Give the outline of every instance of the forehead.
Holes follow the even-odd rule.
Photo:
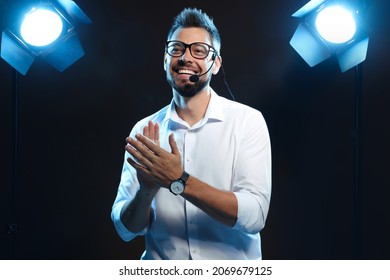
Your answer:
[[[212,45],[210,33],[209,35],[208,31],[203,28],[193,27],[188,27],[186,28],[180,28],[175,31],[172,35],[170,39],[171,40],[178,40],[188,44],[195,42],[203,42]]]

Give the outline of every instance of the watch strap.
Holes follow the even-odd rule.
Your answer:
[[[189,177],[189,174],[185,171],[183,171],[183,173],[179,179],[180,180],[184,182],[184,185],[186,183]]]

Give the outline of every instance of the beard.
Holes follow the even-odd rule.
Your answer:
[[[208,80],[204,81],[200,79],[196,82],[195,83],[186,81],[186,82],[175,81],[175,80],[171,74],[167,70],[167,81],[172,88],[178,92],[181,96],[186,97],[191,97],[195,96],[195,95],[206,87],[209,81]]]

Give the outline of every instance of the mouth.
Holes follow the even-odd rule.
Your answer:
[[[194,71],[189,69],[180,69],[176,71],[178,74],[183,75],[194,75],[198,74]]]
[[[175,73],[177,73],[179,78],[186,80],[191,76],[193,75],[197,75],[198,73],[197,71],[187,68],[175,68],[177,69],[173,69]]]

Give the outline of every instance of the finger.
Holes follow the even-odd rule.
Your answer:
[[[128,157],[127,160],[127,162],[135,168],[137,169],[141,168],[142,165],[139,164],[130,157]]]
[[[169,142],[171,149],[172,153],[176,155],[179,154],[180,154],[180,152],[176,142],[174,138],[174,134],[172,132],[169,136]]]
[[[141,143],[130,138],[129,143],[130,144],[127,144],[125,148],[127,152],[131,154],[136,161],[146,167],[152,166],[151,165],[151,160],[153,155],[150,150]]]
[[[159,146],[160,145],[159,140],[159,125],[158,123],[154,123],[151,121],[150,120],[148,124],[149,132],[149,138],[148,136],[144,134],[147,137],[151,140],[156,144]]]
[[[160,146],[159,137],[159,125],[157,122],[155,125],[155,131],[154,140],[157,145]]]
[[[143,135],[148,138],[150,139],[149,128],[149,126],[145,126],[143,129]]]
[[[126,142],[138,150],[146,151],[148,150],[146,145],[144,144],[148,142],[153,143],[152,140],[147,137],[146,136],[139,133],[138,132],[135,136],[136,139],[135,139],[131,137],[130,136],[126,138]],[[146,129],[148,129],[147,126]],[[141,140],[142,138],[142,142]]]
[[[159,127],[158,123],[154,123],[151,121],[149,121],[147,127],[146,125],[143,129],[143,135],[151,140],[159,146],[160,145],[159,140]]]
[[[128,137],[125,139],[126,143],[131,145],[131,142],[135,140],[133,138],[129,136],[130,137]]]
[[[154,123],[151,121],[149,121],[148,124],[148,135],[150,136],[147,136],[149,139],[153,141],[154,141],[155,137],[155,132]],[[146,136],[145,134],[144,135]]]
[[[140,164],[139,164],[132,159],[131,158],[127,158],[128,163],[137,170],[141,171],[143,173],[150,176],[150,171],[144,166]]]
[[[136,150],[138,152],[143,155],[147,155],[148,150],[150,154],[150,150],[144,145],[142,141],[137,141],[137,140],[130,137],[126,138],[127,146],[126,144],[126,149],[132,150]],[[142,135],[143,138],[145,142],[150,141],[149,139]],[[141,133],[136,135],[140,135],[141,137]]]
[[[151,155],[160,155],[164,150],[157,145],[152,141],[144,136],[140,134],[136,134],[136,137],[138,141],[144,145],[145,145],[144,150],[145,148],[145,147],[150,150],[149,153]],[[142,153],[144,152],[140,150],[141,154]],[[146,156],[147,156],[146,152],[145,155]],[[137,147],[136,147],[137,149],[139,148]]]

